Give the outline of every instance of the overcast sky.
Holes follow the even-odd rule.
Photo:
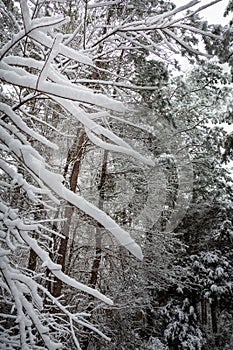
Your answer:
[[[229,23],[229,16],[226,18],[223,17],[223,14],[227,6],[229,1],[227,0],[223,0],[218,3],[200,12],[201,17],[207,19],[209,23],[218,23],[225,24]],[[172,0],[173,3],[175,3],[177,7],[185,4],[189,2],[189,0]],[[201,0],[201,2],[192,9],[202,6],[200,5],[203,5],[211,2],[211,0]]]

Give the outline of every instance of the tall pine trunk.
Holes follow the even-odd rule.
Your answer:
[[[91,270],[91,276],[89,282],[90,286],[94,288],[95,287],[96,287],[98,277],[98,273],[101,261],[102,250],[101,246],[102,242],[101,235],[101,226],[97,225],[96,229],[95,242],[95,255]],[[108,151],[105,150],[104,153],[102,165],[100,181],[99,186],[99,200],[98,205],[99,209],[103,210],[104,201],[105,193],[105,189],[104,187],[106,182],[107,168]]]
[[[58,259],[57,263],[61,265],[63,273],[65,272],[66,262],[66,257],[68,248],[68,244],[70,233],[70,229],[72,221],[73,211],[74,213],[74,207],[68,203],[67,204],[65,210],[65,216],[66,220],[63,226],[62,233],[65,237],[60,239],[60,244],[58,250]],[[78,138],[75,157],[75,160],[71,174],[69,183],[71,192],[76,192],[82,156],[83,155],[84,145],[86,139],[85,135],[86,135],[84,131],[82,131]],[[55,297],[59,297],[61,295],[62,285],[62,281],[55,277],[54,281],[53,294]],[[67,162],[69,155],[68,153]]]

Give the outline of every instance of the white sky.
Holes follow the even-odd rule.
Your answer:
[[[208,8],[200,12],[201,17],[202,17],[212,24],[217,24],[219,23],[223,25],[228,24],[230,20],[230,15],[226,18],[223,17],[223,14],[227,6],[229,1],[227,0],[223,0],[216,4],[215,4]],[[177,7],[185,4],[189,2],[189,0],[172,0],[173,3],[175,3]],[[211,0],[201,0],[199,4],[191,9],[195,9],[203,5],[207,4],[211,2]]]

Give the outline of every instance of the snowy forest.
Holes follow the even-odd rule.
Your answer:
[[[166,0],[0,0],[1,26],[0,73],[1,82],[0,153],[0,350],[79,349],[88,350],[233,350],[233,192],[233,128],[233,0],[228,1],[222,12],[229,21],[227,25],[209,23],[201,13],[206,10],[213,11],[215,5],[223,0],[180,0],[180,7]]]

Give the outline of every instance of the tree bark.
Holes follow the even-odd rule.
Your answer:
[[[201,312],[202,324],[205,325],[207,324],[207,309],[206,300],[202,299],[201,302]]]
[[[217,330],[217,321],[216,308],[216,304],[215,306],[214,301],[211,305],[211,313],[212,329],[213,332],[216,336]]]
[[[57,263],[61,265],[62,271],[65,272],[66,260],[66,256],[68,248],[68,243],[70,234],[70,230],[74,208],[71,204],[67,204],[65,211],[65,216],[66,220],[63,226],[62,234],[66,237],[60,239],[60,244],[58,250],[58,259]],[[78,139],[76,151],[76,157],[71,174],[69,183],[70,185],[70,189],[72,192],[76,192],[78,180],[79,171],[80,171],[81,160],[83,153],[84,148],[84,144],[86,140],[86,135],[84,131],[82,131]],[[53,295],[58,298],[61,294],[62,286],[62,281],[55,277],[54,280]],[[70,154],[67,155],[70,156]]]
[[[101,261],[102,250],[101,245],[102,245],[101,230],[101,225],[97,225],[96,229],[95,242],[95,257],[92,265],[91,272],[91,276],[89,282],[90,286],[95,289],[97,282],[99,269]],[[104,153],[102,165],[100,182],[98,187],[100,192],[99,193],[99,201],[98,205],[99,209],[103,210],[104,200],[105,194],[105,190],[104,186],[106,182],[107,168],[108,151],[105,150]]]
[[[32,271],[34,271],[36,270],[37,260],[37,256],[36,252],[32,249],[30,247],[28,262],[28,269]],[[35,208],[34,217],[35,221],[40,220],[43,218],[46,218],[47,214],[43,205],[41,204],[37,204]]]
[[[36,269],[37,259],[37,255],[34,250],[30,248],[29,256],[28,265],[28,269],[32,271],[35,271]]]

